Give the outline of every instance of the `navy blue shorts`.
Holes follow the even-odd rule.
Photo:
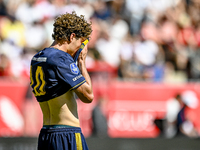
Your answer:
[[[39,135],[38,142],[38,150],[88,150],[88,146],[87,145],[84,137],[81,131],[81,128],[77,127],[72,127],[58,126],[48,127],[44,126],[41,130]]]

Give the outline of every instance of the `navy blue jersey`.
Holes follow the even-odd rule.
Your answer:
[[[86,82],[85,79],[80,72],[79,69],[74,61],[74,59],[67,53],[63,51],[53,48],[45,48],[45,49],[39,52],[32,58],[31,63],[30,77],[31,81],[30,85],[31,85],[34,94],[37,99],[37,101],[42,102],[59,96],[65,93],[70,90],[77,88],[85,82]]]

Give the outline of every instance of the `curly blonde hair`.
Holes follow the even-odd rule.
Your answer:
[[[87,38],[89,38],[92,31],[91,27],[91,23],[89,23],[85,20],[83,15],[79,16],[81,17],[77,16],[77,15],[75,11],[74,10],[71,14],[69,13],[64,14],[59,16],[55,19],[55,21],[53,25],[54,27],[52,36],[54,40],[59,41],[70,41],[70,35],[73,33],[75,33],[77,39],[82,37]]]

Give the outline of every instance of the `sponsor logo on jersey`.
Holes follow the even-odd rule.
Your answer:
[[[42,62],[46,62],[47,61],[47,57],[33,57],[32,60]]]
[[[80,76],[77,76],[71,80],[75,81],[82,77],[82,75],[78,75]]]
[[[73,64],[70,64],[70,68],[72,73],[77,74],[79,73],[79,70],[76,64],[75,63],[71,63]]]

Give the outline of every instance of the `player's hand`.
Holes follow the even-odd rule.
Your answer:
[[[79,49],[76,53],[74,57],[74,61],[76,62],[77,61],[80,54],[89,41],[89,39],[86,39],[81,45]]]
[[[87,55],[88,49],[86,44],[85,46],[79,55],[77,62],[78,60],[78,64],[83,63],[85,63],[85,60]]]

